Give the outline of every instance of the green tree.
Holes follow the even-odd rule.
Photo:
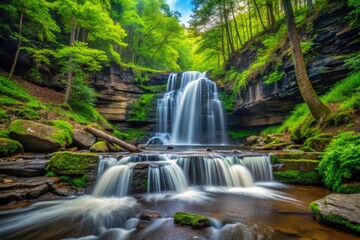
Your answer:
[[[50,12],[51,4],[44,0],[11,0],[11,1],[1,3],[0,7],[11,19],[14,23],[17,22],[19,23],[14,25],[18,33],[11,33],[11,38],[17,41],[17,45],[15,54],[14,58],[9,74],[9,78],[11,78],[15,70],[19,54],[22,46],[24,42],[29,43],[35,38],[41,41],[47,40],[48,41],[55,41],[55,37],[54,32],[59,32],[60,30],[55,21],[51,18]],[[27,34],[24,36],[24,30],[27,30]]]

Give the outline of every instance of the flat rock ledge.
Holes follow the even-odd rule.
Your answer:
[[[310,204],[310,207],[314,214],[317,220],[325,224],[328,224],[337,227],[343,228],[359,234],[360,234],[360,192],[355,194],[331,194],[327,196],[322,199],[317,200]]]

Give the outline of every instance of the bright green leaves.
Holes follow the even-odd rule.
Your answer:
[[[72,46],[66,46],[58,51],[58,57],[64,59],[68,59],[68,62],[63,65],[67,64],[73,67],[73,68],[80,67],[85,70],[91,72],[100,70],[102,67],[102,63],[107,63],[108,59],[104,51],[99,50],[95,49],[89,48],[87,43],[81,42],[76,41]],[[70,57],[71,55],[71,59],[69,59]]]

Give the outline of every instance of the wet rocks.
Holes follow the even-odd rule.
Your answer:
[[[82,149],[89,149],[96,141],[96,137],[93,135],[85,131],[77,129],[74,129],[73,134],[73,143],[78,147]]]
[[[142,220],[151,221],[152,221],[158,218],[161,218],[161,215],[158,213],[149,212],[145,212],[141,214],[139,218]]]
[[[25,151],[32,152],[54,152],[65,146],[67,142],[59,142],[55,135],[62,134],[62,130],[55,127],[32,121],[19,119],[12,122],[9,127],[9,132],[10,130],[9,136],[13,139],[19,141],[22,145]]]
[[[355,194],[331,194],[322,199],[317,200],[310,204],[310,207],[314,214],[317,220],[323,223],[338,227],[343,228],[360,233],[360,193]]]
[[[209,219],[205,216],[195,214],[184,212],[176,212],[174,216],[174,223],[182,225],[186,225],[196,229],[201,228],[207,227],[211,225],[211,223]]]
[[[35,177],[27,178],[18,178],[16,177],[3,175],[3,177],[0,177],[0,204],[6,204],[17,201],[30,200],[36,199],[45,193],[50,191],[55,183],[60,181],[60,178]]]

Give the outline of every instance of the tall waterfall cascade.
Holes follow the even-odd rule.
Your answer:
[[[225,115],[223,110],[222,103],[219,98],[216,84],[206,77],[206,73],[202,73],[194,71],[190,71],[182,73],[171,73],[169,76],[166,91],[162,99],[158,99],[157,106],[158,134],[147,142],[150,144],[155,143],[181,145],[191,145],[206,144],[221,145],[226,143]]]

